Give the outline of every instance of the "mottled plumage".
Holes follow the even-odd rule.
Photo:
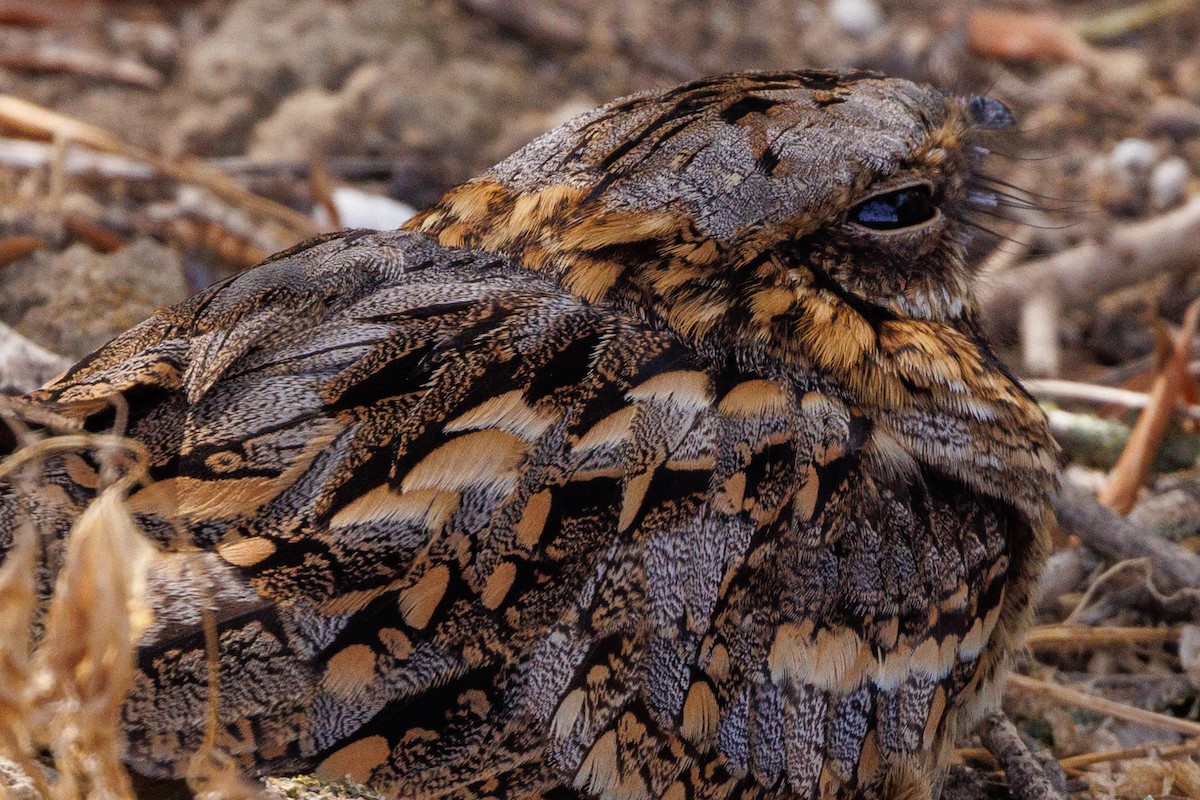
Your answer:
[[[131,408],[129,432],[151,450],[153,479],[129,497],[140,522],[164,547],[150,585],[158,620],[141,645],[139,681],[125,711],[130,765],[152,775],[178,774],[201,741],[207,710],[207,669],[199,606],[214,605],[220,626],[221,746],[256,771],[308,770],[365,781],[396,797],[717,800],[737,798],[927,798],[937,793],[957,726],[972,714],[1017,641],[1045,546],[1045,498],[1053,482],[1055,449],[1039,410],[994,357],[975,325],[962,217],[970,211],[975,128],[995,123],[1000,107],[873,75],[800,72],[725,76],[618,100],[548,133],[395,233],[347,232],[295,249],[156,316],[112,342],[30,399],[101,430],[114,420],[108,398],[121,393]],[[95,464],[71,455],[45,468],[47,491],[31,510],[46,528],[63,532],[95,490]],[[864,202],[890,208],[929,202],[927,218],[881,230]],[[8,490],[0,539],[11,537],[17,499]]]

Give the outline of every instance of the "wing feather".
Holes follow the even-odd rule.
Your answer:
[[[610,306],[592,305],[503,259],[440,247],[418,234],[358,232],[293,251],[150,320],[111,343],[31,398],[95,429],[111,424],[110,399],[120,393],[130,406],[131,433],[151,450],[153,479],[129,498],[139,520],[168,550],[155,570],[160,624],[143,641],[138,687],[127,709],[130,758],[147,773],[170,774],[184,768],[203,730],[207,677],[199,606],[215,605],[221,634],[221,745],[261,770],[317,767],[419,797],[586,795],[621,800],[760,797],[786,786],[800,798],[885,780],[881,762],[918,753],[953,716],[947,700],[972,679],[983,632],[962,605],[999,607],[1002,569],[958,592],[963,578],[1004,557],[994,546],[1006,521],[984,509],[972,523],[981,532],[974,551],[933,536],[962,503],[944,478],[924,474],[931,499],[892,496],[862,468],[873,432],[851,399],[746,359],[705,357],[676,338]],[[46,473],[74,498],[88,493],[65,466]],[[886,584],[898,576],[921,588],[911,609],[895,604],[908,588]],[[929,617],[929,597],[942,598],[940,617]],[[954,652],[969,666],[943,669]],[[179,571],[189,557],[205,568]]]

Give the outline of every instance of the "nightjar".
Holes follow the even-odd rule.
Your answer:
[[[1003,105],[871,74],[802,71],[727,75],[617,100],[566,123],[445,197],[399,232],[346,231],[290,250],[136,326],[27,399],[100,431],[114,425],[114,396],[128,406],[128,433],[149,448],[152,476],[128,497],[140,526],[163,547],[149,580],[156,621],[142,639],[137,682],[124,710],[128,763],[145,775],[178,775],[201,743],[210,706],[201,606],[214,608],[219,630],[219,745],[253,772],[347,775],[398,798],[673,800],[936,798],[955,736],[995,688],[1028,614],[1032,584],[1046,550],[1047,496],[1055,481],[1056,449],[1040,411],[982,340],[963,254],[972,212],[982,203],[977,132],[1009,121]],[[35,497],[4,488],[0,547],[24,514],[60,536],[96,492],[97,462],[83,453],[48,461]]]

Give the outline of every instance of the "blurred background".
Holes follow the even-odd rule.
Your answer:
[[[1200,797],[1200,671],[1200,569],[1185,570],[1200,548],[1199,391],[1194,330],[1200,313],[1200,99],[1200,0],[1019,0],[991,3],[875,0],[210,0],[0,0],[0,392],[27,391],[159,308],[313,235],[342,227],[393,228],[440,195],[569,117],[619,95],[737,69],[866,68],[1004,100],[1017,114],[1017,129],[987,135],[988,174],[1007,190],[971,245],[985,324],[1002,354],[1046,408],[1064,450],[1067,483],[1097,493],[1110,516],[1063,528],[1038,603],[1039,620],[1021,685],[1005,703],[1027,737],[1053,749],[1073,781],[1097,798]],[[984,778],[984,788],[961,789],[960,797],[1006,796]],[[1127,709],[1087,707],[1091,695]],[[1088,538],[1115,529],[1122,544]],[[1154,558],[1133,537],[1154,536]]]

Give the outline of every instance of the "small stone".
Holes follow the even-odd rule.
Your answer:
[[[364,192],[354,187],[336,187],[332,193],[332,202],[337,211],[341,225],[345,228],[358,228],[378,230],[395,230],[416,214],[416,210],[410,206],[385,196]],[[319,207],[315,216],[319,224],[329,224],[324,208]]]
[[[1188,184],[1191,178],[1189,165],[1182,157],[1171,157],[1157,164],[1152,170],[1149,181],[1150,201],[1155,210],[1165,210],[1180,204],[1186,197]]]
[[[864,38],[874,32],[882,25],[884,20],[882,12],[874,0],[830,0],[828,11],[835,24],[844,32],[856,37]]]
[[[1110,154],[1109,161],[1114,168],[1126,174],[1148,174],[1157,158],[1157,152],[1155,146],[1146,140],[1134,138],[1127,138],[1117,143]]]

